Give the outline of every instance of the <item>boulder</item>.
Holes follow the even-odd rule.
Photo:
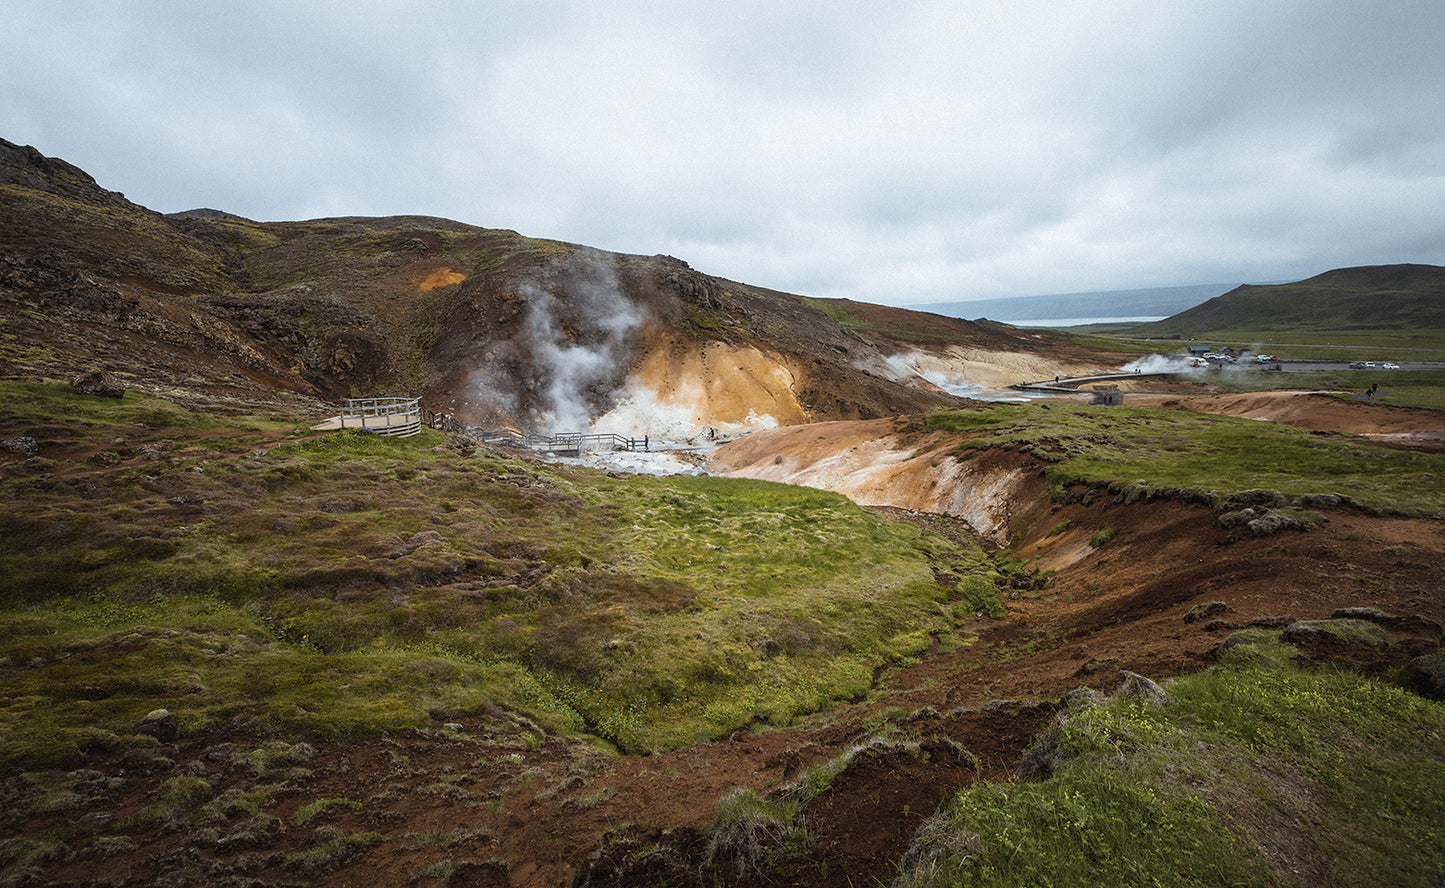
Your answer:
[[[120,399],[124,396],[126,389],[125,384],[112,374],[95,370],[75,376],[70,382],[73,391],[77,394],[96,397],[104,397]]]
[[[1123,700],[1136,701],[1152,706],[1163,706],[1169,702],[1169,696],[1162,686],[1150,679],[1136,673],[1125,670],[1120,673],[1125,680],[1115,692],[1114,696]]]
[[[175,718],[166,708],[153,710],[146,715],[136,729],[137,733],[151,736],[163,743],[173,742],[179,735],[179,727]]]
[[[1220,601],[1214,601],[1197,605],[1191,609],[1184,619],[1185,623],[1190,623],[1208,620],[1222,615],[1228,611],[1227,603]]]
[[[1445,655],[1439,652],[1414,658],[1405,669],[1403,683],[1406,688],[1425,698],[1438,701],[1445,701]]]
[[[35,456],[38,452],[38,443],[33,437],[25,436],[19,436],[0,441],[0,449],[25,456]]]

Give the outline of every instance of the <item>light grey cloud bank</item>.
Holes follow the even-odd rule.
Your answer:
[[[11,0],[0,36],[0,135],[73,162],[137,202],[165,212],[207,205],[263,220],[339,215],[428,214],[627,252],[673,254],[712,274],[806,294],[897,304],[1231,280],[1278,280],[1350,265],[1411,261],[1445,264],[1445,53],[1445,5],[1436,0],[1216,2],[1156,0],[904,2],[519,2],[184,3]]]

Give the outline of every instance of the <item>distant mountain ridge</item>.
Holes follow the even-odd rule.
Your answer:
[[[906,308],[959,318],[976,319],[983,318],[1010,323],[1067,318],[1166,317],[1179,313],[1241,285],[1236,282],[1104,291],[1094,291],[910,305]]]
[[[1275,330],[1292,329],[1304,331],[1347,330],[1445,330],[1445,267],[1417,264],[1399,264],[1335,269],[1298,282],[1267,285],[1243,285],[1173,316],[1131,328],[1130,334],[1196,336],[1219,330]]]

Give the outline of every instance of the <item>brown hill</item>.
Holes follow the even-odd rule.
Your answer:
[[[622,421],[647,421],[665,414],[693,428],[871,417],[944,408],[958,400],[916,374],[918,359],[953,379],[986,386],[1003,382],[991,370],[1002,356],[1029,358],[1019,372],[1034,377],[1095,366],[1099,360],[1051,336],[899,309],[811,300],[707,275],[672,257],[626,255],[429,217],[339,218],[294,222],[258,222],[210,208],[165,216],[130,202],[64,161],[0,140],[0,301],[5,319],[0,374],[65,376],[94,366],[185,397],[271,398],[281,394],[334,401],[346,396],[423,395],[429,408],[453,412],[469,423],[559,427],[584,425],[621,404],[634,408]]]

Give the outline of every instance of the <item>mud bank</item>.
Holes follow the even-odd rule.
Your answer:
[[[774,481],[836,491],[865,506],[880,506],[945,514],[966,520],[981,536],[1000,546],[1010,545],[1011,537],[1037,511],[1047,508],[1047,486],[1037,471],[1027,470],[1012,452],[985,453],[965,462],[953,458],[957,437],[941,435],[901,438],[890,420],[821,423],[762,431],[719,448],[709,462],[709,471],[718,475]]]

